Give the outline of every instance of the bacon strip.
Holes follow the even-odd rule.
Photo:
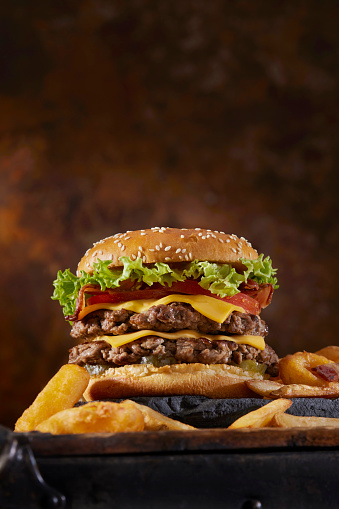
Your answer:
[[[274,290],[273,285],[268,283],[259,285],[258,283],[252,280],[248,280],[246,283],[242,283],[239,288],[241,292],[257,300],[261,307],[262,308],[266,308],[271,302],[272,297]]]
[[[274,290],[272,284],[264,284],[260,285],[256,282],[252,280],[248,280],[247,283],[242,283],[238,289],[247,296],[251,297],[257,301],[260,307],[258,313],[260,312],[260,308],[265,308],[270,304]],[[73,315],[68,315],[64,318],[69,321],[75,321],[78,319],[79,313],[83,310],[86,305],[86,301],[85,294],[90,295],[94,295],[102,293],[99,285],[87,284],[80,289],[76,302],[75,310]],[[106,288],[104,293],[109,294],[115,294],[123,289],[121,286],[120,288],[112,289]],[[170,289],[169,291],[164,293],[171,293]],[[131,284],[127,285],[131,287]],[[126,290],[125,286],[123,290]]]
[[[320,365],[313,368],[311,368],[311,372],[313,373],[319,377],[329,382],[335,382],[339,381],[339,363],[327,363],[329,364]]]
[[[86,301],[85,294],[92,295],[103,293],[101,289],[100,285],[88,284],[82,287],[79,291],[78,296],[76,300],[76,304],[75,309],[73,315],[68,315],[64,318],[69,321],[74,321],[78,319],[78,315],[83,309],[86,305]],[[104,293],[109,294],[115,294],[120,291],[123,291],[130,288],[134,283],[130,281],[126,281],[118,288],[114,289],[106,288]]]
[[[64,318],[69,321],[73,321],[77,320],[79,314],[85,306],[86,305],[85,294],[85,293],[92,294],[96,294],[101,292],[100,286],[99,285],[87,284],[82,287],[79,291],[78,296],[76,300],[76,304],[75,308],[74,313],[73,315],[68,315]]]

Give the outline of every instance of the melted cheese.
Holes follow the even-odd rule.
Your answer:
[[[224,335],[208,335],[192,330],[185,330],[187,329],[171,333],[159,332],[151,330],[145,330],[114,336],[102,336],[94,338],[93,341],[98,340],[103,340],[109,343],[113,347],[115,348],[136,340],[146,336],[154,335],[158,337],[174,340],[180,338],[195,338],[193,339],[205,338],[211,340],[225,340],[232,341],[238,344],[246,344],[261,350],[265,350],[265,342],[263,337],[250,335],[234,335],[230,336]]]
[[[117,310],[124,309],[140,313],[146,312],[150,307],[163,304],[168,304],[174,302],[182,302],[190,304],[194,309],[203,315],[219,323],[223,323],[232,312],[235,311],[244,312],[244,309],[216,298],[202,295],[192,295],[172,294],[160,299],[144,299],[127,301],[122,303],[100,303],[85,307],[79,314],[78,320],[80,320],[88,314],[99,309]]]

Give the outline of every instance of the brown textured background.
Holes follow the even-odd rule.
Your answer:
[[[25,2],[21,0],[3,6],[0,21],[0,137],[1,333],[0,422],[10,426],[67,357],[67,350],[72,344],[58,303],[50,300],[57,269],[74,268],[91,243],[116,232],[154,226],[205,227],[246,236],[258,250],[270,255],[279,271],[280,288],[263,316],[270,326],[269,342],[281,355],[304,348],[313,351],[328,344],[338,344],[337,327],[333,326],[338,306],[336,267],[339,245],[337,220],[339,215],[337,167],[338,153],[338,2],[327,0],[276,4],[268,0],[253,2],[136,0],[114,1]]]

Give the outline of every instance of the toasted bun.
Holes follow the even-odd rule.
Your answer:
[[[232,264],[237,267],[238,258],[255,259],[259,257],[257,252],[246,239],[220,232],[203,229],[152,228],[144,230],[130,231],[112,236],[98,242],[85,253],[78,266],[78,275],[81,270],[89,273],[93,272],[93,263],[99,260],[111,260],[110,268],[124,266],[119,257],[126,256],[132,259],[141,258],[144,263],[149,264],[158,262],[175,263],[196,260]]]
[[[101,376],[92,376],[84,395],[86,401],[143,396],[195,395],[200,395],[212,398],[240,398],[253,396],[253,392],[247,388],[245,381],[263,378],[259,373],[244,371],[240,367],[224,364],[212,364],[208,365],[197,363],[190,364],[175,364],[157,368],[151,365],[140,364],[128,365],[117,368],[110,368]]]

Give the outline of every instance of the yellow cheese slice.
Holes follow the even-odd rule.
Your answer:
[[[238,344],[246,344],[261,350],[265,350],[265,342],[263,337],[250,335],[234,335],[230,336],[224,335],[209,335],[197,332],[198,331],[188,330],[182,330],[172,333],[168,333],[149,330],[145,330],[114,336],[102,336],[94,338],[93,340],[103,340],[109,343],[113,348],[118,347],[146,336],[155,335],[155,336],[173,340],[184,337],[197,339],[202,338],[206,338],[210,340],[225,340],[232,341]]]
[[[79,314],[78,320],[80,320],[88,314],[99,309],[117,310],[124,309],[140,313],[146,312],[150,307],[162,304],[168,304],[172,302],[182,302],[190,304],[194,309],[203,315],[219,323],[223,323],[232,312],[235,311],[244,312],[244,309],[240,307],[215,298],[203,295],[194,295],[172,294],[159,299],[144,299],[127,301],[122,303],[100,303],[85,307]]]

